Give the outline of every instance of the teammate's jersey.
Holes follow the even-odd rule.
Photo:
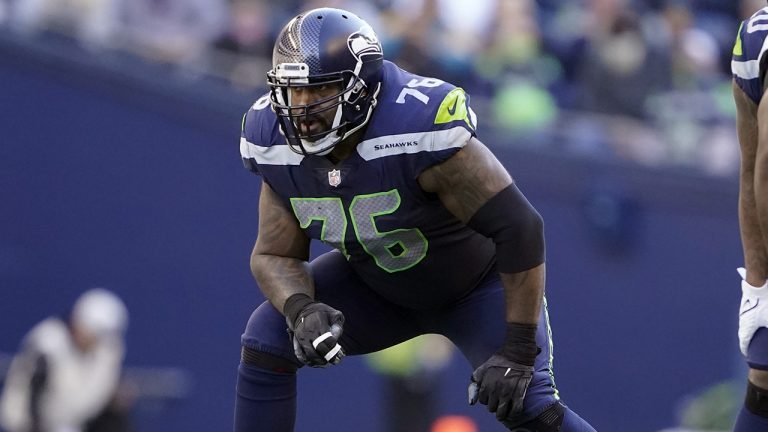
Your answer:
[[[759,103],[764,92],[768,57],[766,53],[768,49],[768,7],[759,10],[746,20],[741,23],[733,51],[733,56],[731,65],[733,77],[738,85],[755,103]]]
[[[355,270],[370,287],[389,300],[404,306],[421,309],[436,307],[459,298],[475,287],[495,263],[495,247],[492,241],[468,228],[446,210],[436,195],[424,192],[416,180],[424,170],[447,159],[460,150],[475,133],[476,118],[463,90],[437,79],[421,77],[407,72],[385,60],[382,88],[364,137],[351,156],[335,166],[324,156],[302,156],[292,151],[281,133],[267,94],[258,99],[244,117],[240,150],[246,167],[260,174],[293,213],[309,238],[321,240],[342,252]]]

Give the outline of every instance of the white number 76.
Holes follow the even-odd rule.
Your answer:
[[[421,80],[413,79],[407,83],[407,87],[404,87],[397,98],[396,103],[402,104],[406,103],[405,96],[411,96],[417,99],[424,104],[427,105],[430,97],[415,88],[418,87],[426,87],[430,88],[437,87],[444,83],[444,81],[433,78],[425,78]]]

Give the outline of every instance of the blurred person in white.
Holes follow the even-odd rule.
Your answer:
[[[0,401],[0,425],[9,432],[81,432],[88,431],[87,425],[105,410],[115,395],[120,378],[125,349],[124,334],[128,319],[128,312],[123,302],[113,293],[100,288],[87,291],[78,298],[66,320],[56,317],[50,317],[37,324],[24,338],[19,352],[12,361]]]

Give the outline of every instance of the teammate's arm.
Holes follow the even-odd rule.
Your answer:
[[[520,192],[503,166],[479,140],[471,138],[467,145],[446,161],[423,172],[418,180],[425,191],[436,193],[449,211],[475,230],[493,239],[497,247],[497,263],[505,290],[507,334],[498,351],[473,372],[470,388],[470,403],[481,402],[502,421],[522,411],[524,397],[532,376],[536,356],[539,351],[535,338],[545,284],[544,245],[542,219]]]
[[[295,354],[300,362],[312,366],[323,366],[338,363],[345,354],[337,341],[341,337],[344,318],[342,313],[325,304],[314,301],[314,285],[308,264],[310,240],[301,229],[296,219],[280,201],[277,195],[266,182],[262,182],[262,186],[259,204],[259,223],[258,236],[250,260],[251,271],[263,293],[276,309],[283,313],[293,340]]]
[[[733,86],[733,93],[737,111],[736,123],[741,154],[739,198],[738,210],[740,231],[747,274],[746,279],[749,284],[755,286],[762,286],[768,276],[768,261],[765,248],[765,234],[768,227],[768,195],[768,165],[768,136],[758,137],[758,125],[760,121],[768,122],[768,104],[764,104],[761,110],[734,81]],[[768,130],[764,129],[761,134],[768,135]],[[760,139],[764,144],[760,145]]]

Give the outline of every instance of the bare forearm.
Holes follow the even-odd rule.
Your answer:
[[[765,106],[759,107],[733,82],[733,95],[737,110],[736,123],[741,157],[738,213],[740,231],[748,282],[756,287],[762,285],[768,275],[768,261],[766,260],[765,235],[768,224],[768,204],[761,194],[768,192],[768,173],[764,167],[766,162],[765,146],[760,144],[761,140],[767,140],[766,131],[759,128],[760,120],[768,121],[768,113]]]
[[[299,292],[314,297],[314,284],[306,261],[294,258],[262,254],[252,254],[251,259],[251,271],[262,292],[276,309],[282,313],[286,299]]]
[[[760,286],[768,275],[768,269],[766,257],[765,244],[762,227],[768,228],[765,218],[758,218],[759,214],[768,216],[768,200],[764,199],[758,200],[757,190],[766,188],[755,185],[754,180],[754,174],[751,169],[742,169],[739,200],[739,217],[740,231],[747,274],[747,281],[755,286]],[[758,202],[760,206],[760,211],[758,211]]]
[[[540,311],[543,298],[545,282],[545,264],[543,263],[538,266],[526,271],[512,274],[506,273],[501,273],[501,279],[505,288],[506,308],[506,321],[512,323],[537,324],[540,316]]]

